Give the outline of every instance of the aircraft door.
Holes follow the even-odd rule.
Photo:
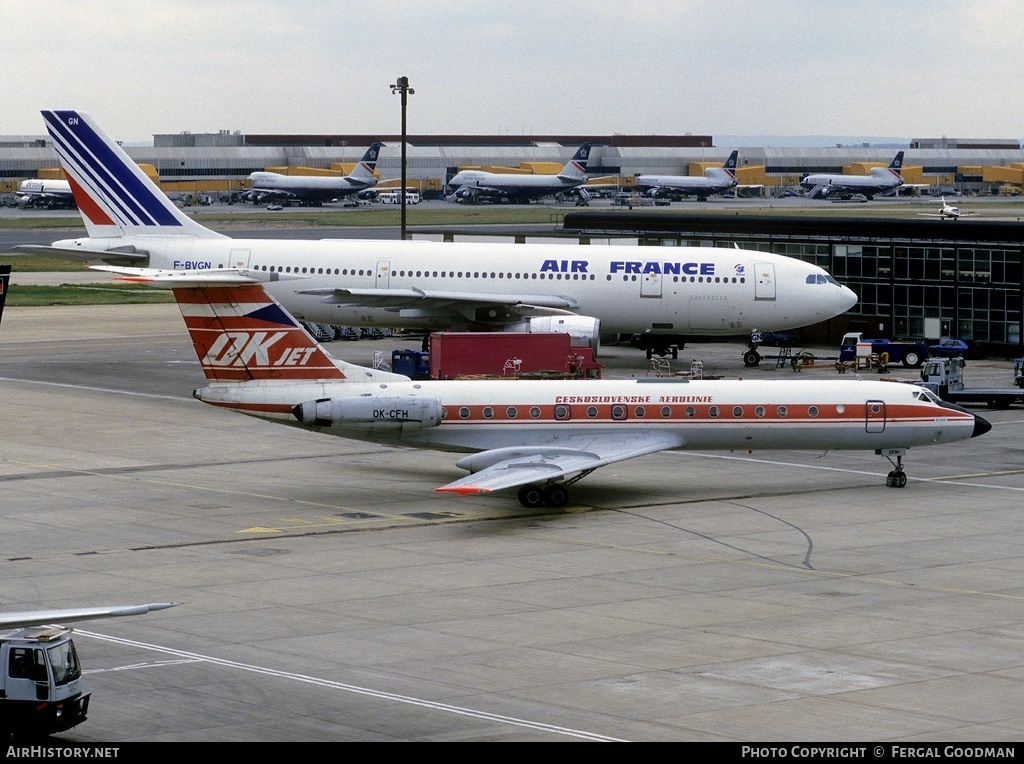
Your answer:
[[[248,269],[250,265],[251,250],[247,249],[231,249],[228,268]]]
[[[774,301],[776,298],[775,267],[773,263],[754,262],[755,276],[755,300],[767,300]]]
[[[662,281],[663,277],[661,273],[645,273],[641,275],[641,297],[662,298]]]
[[[886,424],[886,405],[884,401],[878,400],[868,400],[866,403],[866,432],[871,433],[879,433],[884,432]]]
[[[389,288],[390,278],[390,260],[378,260],[376,266],[374,287],[380,289],[385,289]]]

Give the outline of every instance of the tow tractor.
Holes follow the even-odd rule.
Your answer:
[[[1015,387],[1007,388],[968,388],[964,386],[963,370],[966,364],[962,357],[944,358],[932,357],[922,367],[920,385],[926,387],[945,401],[952,403],[974,403],[985,404],[991,408],[1006,408],[1017,403],[1024,403],[1024,388],[1022,384],[1021,369],[1022,359],[1015,361]]]
[[[0,613],[0,628],[14,629],[0,634],[0,735],[9,742],[35,740],[70,729],[86,720],[89,707],[90,693],[83,693],[81,667],[70,629],[53,623],[57,621],[74,621],[142,614],[170,607],[176,603],[155,603],[143,605]]]

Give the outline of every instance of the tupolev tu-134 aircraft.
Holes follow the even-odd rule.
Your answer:
[[[43,117],[82,214],[88,236],[23,249],[122,267],[179,271],[233,270],[263,276],[266,288],[298,320],[317,324],[433,330],[564,331],[597,345],[600,334],[652,333],[685,338],[737,336],[802,327],[840,315],[856,304],[857,296],[819,267],[793,258],[750,250],[700,247],[573,246],[562,244],[453,243],[410,241],[232,239],[203,227],[178,209],[89,115],[75,111],[43,111]]]
[[[456,463],[471,473],[435,490],[464,495],[516,490],[523,506],[563,506],[568,500],[568,486],[601,466],[664,450],[757,449],[876,450],[894,465],[886,484],[901,488],[907,483],[901,460],[910,447],[956,442],[988,432],[988,421],[939,399],[921,386],[879,381],[762,381],[659,378],[624,380],[486,380],[417,381],[386,371],[364,368],[334,359],[252,277],[212,274],[161,274],[131,279],[172,287],[209,385],[192,393],[204,403],[276,422],[353,439],[470,454]]]

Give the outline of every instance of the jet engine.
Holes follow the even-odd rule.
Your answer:
[[[298,421],[308,426],[342,429],[357,429],[370,432],[381,431],[397,432],[433,427],[440,424],[442,417],[442,405],[439,399],[413,396],[374,396],[365,395],[339,398],[324,398],[297,404],[291,411]]]
[[[592,348],[594,357],[597,357],[600,343],[600,320],[589,316],[568,315],[564,316],[545,316],[528,318],[504,328],[506,331],[515,332],[540,333],[566,333],[570,335],[572,344],[576,346],[586,346]]]

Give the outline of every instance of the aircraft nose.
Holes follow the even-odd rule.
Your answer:
[[[979,416],[975,415],[974,418],[975,422],[973,431],[971,437],[977,437],[986,433],[992,429],[991,423]]]
[[[851,309],[857,304],[858,300],[856,293],[848,287],[842,286],[841,296],[839,301],[842,306],[842,312],[845,312]]]

